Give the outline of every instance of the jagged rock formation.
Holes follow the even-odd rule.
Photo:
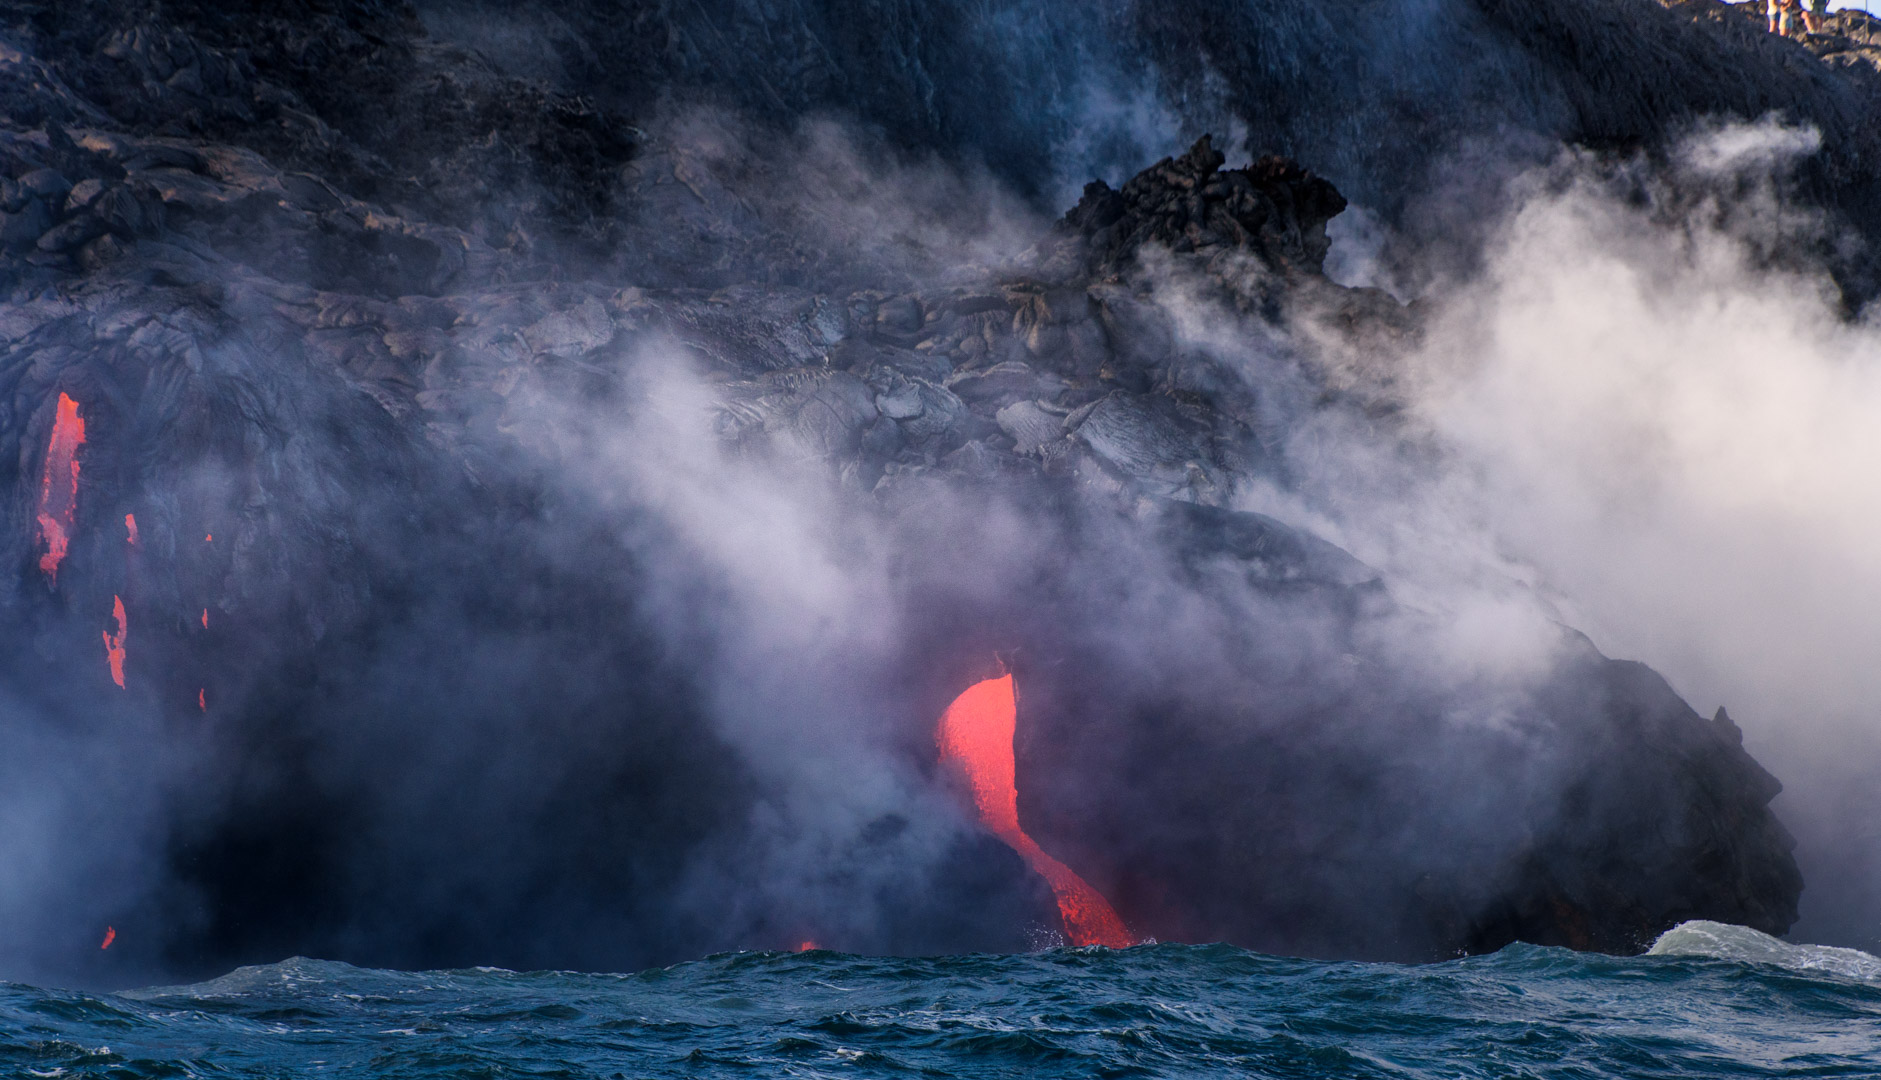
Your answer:
[[[1116,193],[1101,181],[1093,181],[1064,223],[1081,238],[1088,254],[1084,272],[1094,277],[1115,274],[1144,247],[1164,248],[1176,253],[1257,254],[1270,265],[1311,273],[1321,272],[1329,246],[1324,225],[1347,206],[1333,186],[1284,158],[1268,157],[1241,170],[1219,171],[1226,158],[1206,137],[1179,160],[1166,161],[1137,176]]]
[[[766,770],[713,720],[710,634],[667,614],[669,576],[706,595],[721,585],[685,560],[652,561],[645,538],[679,526],[557,486],[586,463],[543,420],[542,402],[587,398],[638,419],[646,359],[697,371],[726,460],[784,461],[832,476],[848,511],[907,542],[907,619],[892,647],[885,742],[929,768],[928,723],[989,655],[1011,655],[1022,687],[1020,789],[1026,823],[1147,933],[1331,954],[1428,958],[1526,940],[1627,952],[1686,917],[1784,930],[1801,884],[1769,802],[1776,789],[1723,718],[1705,722],[1645,668],[1605,658],[1567,631],[1546,679],[1491,704],[1422,670],[1393,644],[1420,625],[1373,570],[1309,531],[1231,508],[1238,484],[1289,482],[1285,429],[1311,409],[1354,409],[1391,436],[1390,374],[1330,363],[1297,329],[1310,322],[1354,349],[1416,334],[1416,318],[1386,295],[1325,280],[1326,224],[1346,203],[1330,182],[1282,157],[1232,170],[1209,138],[1112,189],[1100,181],[1019,259],[934,280],[829,250],[675,146],[648,143],[623,114],[521,78],[475,53],[426,40],[412,8],[366,4],[316,16],[79,4],[20,9],[17,41],[0,47],[9,128],[0,134],[1,450],[9,460],[0,541],[17,571],[0,617],[31,649],[4,669],[25,723],[82,728],[78,715],[111,717],[157,748],[192,741],[182,781],[211,791],[158,824],[156,882],[108,902],[148,906],[124,947],[186,969],[307,951],[373,963],[631,966],[720,946],[795,942],[802,928],[750,912],[777,897],[727,869],[729,900],[699,901],[698,866],[761,847]],[[842,834],[827,873],[859,896],[844,948],[1016,948],[1046,902],[1008,851],[893,812]],[[53,590],[34,567],[37,479],[58,395],[79,399],[89,422],[77,540]],[[969,587],[950,538],[923,529],[923,509],[963,498],[1007,504],[1052,553],[991,590]],[[100,684],[95,624],[116,596],[131,608],[134,676],[125,695]],[[1241,356],[1201,347],[1175,324],[1170,288],[1250,343]],[[1861,135],[1827,132],[1854,156],[1833,167],[1863,170]],[[1478,706],[1497,723],[1454,723]]]

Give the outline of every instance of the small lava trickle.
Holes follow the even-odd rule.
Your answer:
[[[206,690],[199,688],[198,702],[200,710],[206,712]]]
[[[1052,887],[1070,943],[1077,946],[1098,945],[1124,949],[1136,941],[1105,898],[1067,866],[1042,850],[1021,826],[1018,819],[1014,746],[1016,703],[1013,679],[1010,674],[971,686],[951,704],[940,719],[936,734],[942,764],[959,770],[968,783],[976,810],[985,826],[1020,855]]]
[[[204,629],[207,629],[209,624],[208,612],[206,608],[203,608],[201,616],[201,624]]]
[[[116,935],[114,927],[108,926],[104,937],[100,947],[102,949],[108,949],[115,939]]]
[[[127,543],[134,546],[138,544],[139,535],[137,523],[133,514],[126,514],[125,518],[125,522],[127,530]]]
[[[78,403],[62,391],[58,400],[54,425],[47,449],[37,514],[40,538],[46,549],[39,559],[38,567],[56,583],[58,569],[68,550],[74,525],[80,467],[76,452],[86,442],[85,423],[78,411]]]
[[[127,634],[127,617],[125,607],[120,597],[114,595],[113,617],[117,625],[117,631],[115,635],[107,629],[103,634],[111,676],[115,684],[121,688],[125,686],[124,675],[124,665],[126,657],[125,641]]]

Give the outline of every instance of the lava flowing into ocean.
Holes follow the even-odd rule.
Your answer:
[[[1071,944],[1124,948],[1136,942],[1106,899],[1067,866],[1043,851],[1021,826],[1018,820],[1014,744],[1016,725],[1016,701],[1013,678],[1010,674],[975,684],[959,696],[942,715],[935,733],[943,765],[959,769],[969,784],[975,807],[984,825],[1023,858],[1052,888]]]
[[[48,446],[42,480],[37,519],[45,550],[39,561],[39,567],[56,583],[57,571],[68,550],[75,514],[80,465],[77,459],[77,451],[86,441],[84,420],[79,415],[77,402],[61,391],[52,434]]]
[[[114,595],[114,605],[113,616],[117,625],[117,631],[115,635],[108,630],[102,632],[109,666],[113,681],[120,688],[125,687],[124,674],[124,665],[126,657],[125,641],[127,634],[127,618],[125,606],[121,598]]]

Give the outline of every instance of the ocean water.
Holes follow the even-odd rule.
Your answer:
[[[1064,949],[1027,955],[889,959],[820,952],[731,954],[628,975],[501,971],[392,972],[303,959],[243,969],[203,984],[100,995],[0,983],[0,1069],[8,1077],[955,1077],[1647,1078],[1881,1076],[1881,960],[1855,951],[1790,945],[1743,928],[1692,922],[1665,935],[1648,955],[1623,959],[1519,945],[1490,956],[1424,966],[1318,962],[1261,955],[1225,946],[1147,945],[1126,950]]]

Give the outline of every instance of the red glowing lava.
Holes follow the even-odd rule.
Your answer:
[[[812,951],[819,948],[818,944],[813,940],[805,940],[799,944],[797,951],[802,952]]]
[[[113,942],[116,936],[114,927],[107,926],[107,930],[100,948],[103,949],[108,949]]]
[[[207,608],[202,609],[201,624],[204,629],[207,629],[209,624],[208,613]]]
[[[1054,892],[1070,943],[1077,946],[1099,945],[1123,949],[1135,941],[1108,901],[1070,868],[1043,851],[1021,827],[1018,818],[1013,741],[1016,727],[1016,703],[1012,675],[980,682],[961,694],[948,708],[939,721],[936,736],[943,764],[958,769],[969,784],[975,807],[987,828],[1021,855],[1028,866],[1045,879]]]
[[[117,632],[114,636],[109,630],[103,632],[103,637],[106,648],[108,662],[113,681],[120,688],[124,687],[124,664],[126,657],[125,641],[127,634],[127,620],[125,607],[120,597],[114,596],[114,605],[113,616],[117,625]]]
[[[199,696],[198,701],[199,705],[199,709],[206,712],[206,691],[203,689],[199,689]]]
[[[126,514],[125,521],[128,535],[127,542],[131,545],[135,546],[138,542],[138,528],[133,514]]]
[[[37,517],[41,539],[46,549],[38,565],[55,583],[58,567],[68,551],[74,520],[80,467],[76,451],[86,442],[84,421],[79,415],[77,402],[63,392],[59,396],[53,431],[48,446],[43,474]]]

